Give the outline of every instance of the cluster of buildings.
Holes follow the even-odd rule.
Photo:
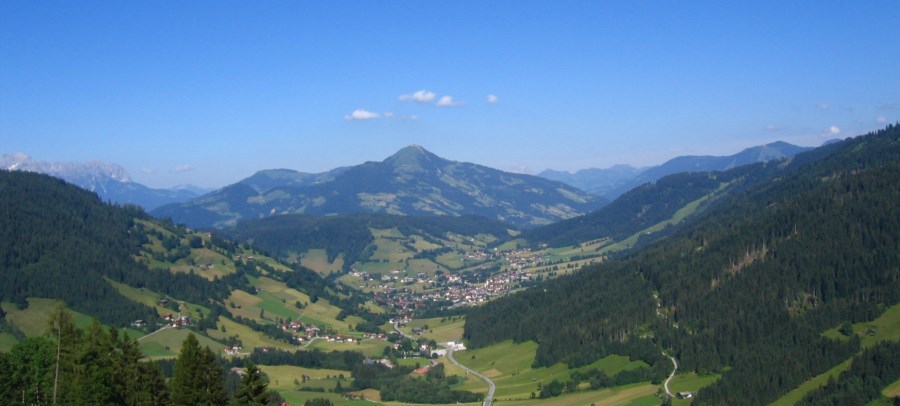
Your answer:
[[[534,253],[529,247],[515,250],[502,252],[478,250],[470,251],[463,254],[463,262],[484,262],[481,266],[474,267],[458,273],[443,273],[439,272],[432,276],[422,272],[412,275],[407,271],[394,269],[384,274],[370,273],[353,270],[350,274],[364,280],[379,283],[375,288],[375,299],[376,303],[401,315],[418,314],[425,309],[437,307],[458,307],[475,305],[488,301],[493,297],[505,295],[510,291],[521,286],[531,278],[526,269],[551,265],[548,257]],[[426,288],[420,290],[412,289],[407,286],[416,283]],[[504,264],[504,268],[498,268],[496,264]]]

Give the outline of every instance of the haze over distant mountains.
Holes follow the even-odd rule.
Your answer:
[[[510,173],[475,164],[452,161],[440,157],[416,145],[402,149],[382,162],[370,162],[317,174],[311,174],[282,169],[261,171],[246,179],[190,201],[161,207],[152,212],[156,217],[171,217],[174,221],[194,227],[223,227],[233,225],[240,219],[264,218],[272,215],[296,213],[322,215],[368,212],[413,215],[458,215],[473,214],[497,219],[517,227],[526,227],[550,223],[590,212],[608,203],[605,199],[591,195],[566,184],[530,175]]]
[[[128,173],[122,166],[98,161],[82,162],[48,162],[36,160],[21,152],[0,155],[0,169],[7,170],[18,170],[45,174],[63,179],[84,189],[97,193],[102,200],[122,204],[133,204],[138,205],[149,211],[162,205],[188,200],[206,192],[206,190],[190,185],[181,186],[170,189],[153,189],[133,181]]]
[[[682,156],[671,159],[660,165],[638,169],[628,165],[617,165],[604,169],[592,168],[580,170],[574,173],[562,171],[546,170],[538,174],[538,176],[567,183],[590,193],[613,200],[624,193],[642,184],[655,181],[667,175],[684,172],[700,172],[721,171],[744,165],[789,157],[814,148],[802,147],[780,141],[749,148],[736,154],[727,156]]]

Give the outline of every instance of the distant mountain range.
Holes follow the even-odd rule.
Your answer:
[[[238,220],[263,218],[277,214],[333,215],[360,212],[372,212],[403,215],[478,215],[499,220],[517,227],[531,227],[581,215],[607,204],[604,198],[592,195],[566,184],[531,175],[510,173],[475,164],[452,161],[440,157],[415,144],[402,149],[382,162],[367,162],[356,166],[340,168],[317,174],[304,173],[283,169],[261,171],[246,179],[186,202],[167,205],[152,211],[154,216],[171,218],[176,222],[199,228],[233,226]]]
[[[592,168],[580,170],[574,173],[562,171],[546,170],[537,175],[542,177],[563,182],[612,201],[627,191],[648,182],[653,182],[667,175],[685,172],[700,172],[723,171],[744,165],[789,157],[813,149],[812,147],[802,147],[779,141],[774,143],[748,148],[731,156],[682,156],[674,158],[658,166],[642,168],[636,168],[626,165],[618,165],[605,169]]]
[[[142,207],[146,210],[151,210],[162,205],[189,200],[206,192],[206,190],[190,185],[179,186],[171,189],[153,189],[133,181],[125,169],[121,165],[105,163],[99,161],[83,162],[48,162],[35,160],[24,153],[13,153],[0,156],[0,169],[7,170],[16,170],[46,174],[59,178],[87,190],[97,193],[102,200],[121,204],[134,204]]]

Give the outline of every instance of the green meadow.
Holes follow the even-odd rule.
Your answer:
[[[661,399],[657,394],[659,387],[648,383],[639,383],[628,385],[594,391],[582,391],[571,393],[566,393],[558,397],[543,399],[502,400],[499,404],[521,406],[583,406],[587,405],[604,406],[655,406],[661,404]]]
[[[343,269],[344,261],[343,254],[338,255],[336,259],[332,262],[328,261],[327,253],[325,249],[311,249],[299,256],[300,264],[305,267],[313,270],[323,276],[323,277],[332,272],[339,272]],[[291,258],[295,260],[298,258]]]
[[[5,302],[1,304],[3,309],[6,314],[6,321],[14,325],[24,334],[28,337],[35,337],[45,335],[50,327],[49,322],[50,318],[53,313],[63,302],[59,300],[39,298],[27,298],[29,306],[25,309],[17,309],[13,303]],[[74,323],[80,328],[87,328],[94,322],[91,317],[75,311],[66,309],[73,317]]]
[[[544,385],[554,380],[565,381],[569,380],[572,370],[562,363],[548,367],[532,368],[538,343],[532,341],[516,344],[509,340],[484,348],[455,352],[453,357],[461,363],[481,373],[494,381],[496,388],[495,397],[499,400],[529,400],[532,392],[539,393],[538,384]],[[577,369],[586,370],[594,368],[602,370],[609,375],[613,375],[623,370],[647,366],[641,361],[629,361],[627,357],[613,355]],[[483,383],[476,383],[470,380],[459,388],[476,391],[484,387]],[[649,385],[651,394],[655,394],[657,386]]]
[[[401,330],[408,334],[412,334],[412,328],[423,328],[428,327],[423,332],[421,336],[428,339],[432,339],[439,343],[451,341],[461,341],[465,322],[464,316],[456,316],[454,321],[449,318],[441,318],[415,319],[406,324]]]
[[[882,341],[900,341],[900,303],[889,308],[881,315],[873,321],[853,324],[853,333],[858,335],[864,348],[870,347]],[[793,405],[811,391],[825,385],[830,377],[836,377],[842,372],[849,369],[851,360],[848,359],[822,374],[812,378],[779,399],[772,405]],[[824,332],[822,335],[833,339],[846,339],[839,331],[839,325]],[[900,391],[900,385],[896,382],[887,388],[893,387]]]
[[[270,337],[252,329],[242,324],[237,323],[224,317],[218,318],[218,329],[210,329],[206,331],[207,335],[218,340],[227,340],[231,337],[236,337],[240,340],[244,347],[241,352],[252,352],[254,348],[263,347],[270,347],[277,348],[289,351],[293,351],[297,349],[299,345],[276,340]],[[225,331],[221,331],[224,326]]]
[[[310,350],[315,349],[319,349],[323,351],[355,351],[360,352],[368,357],[377,358],[382,358],[384,349],[391,344],[389,342],[380,340],[367,340],[341,343],[335,342],[329,342],[325,340],[315,340],[312,344],[304,348]]]
[[[191,330],[180,328],[167,328],[152,333],[137,340],[142,353],[152,359],[169,358],[177,356],[185,339],[191,332]],[[222,355],[225,346],[202,335],[194,333],[200,345],[208,347],[218,355]]]
[[[12,348],[18,341],[15,336],[9,333],[0,333],[0,352],[9,352]]]

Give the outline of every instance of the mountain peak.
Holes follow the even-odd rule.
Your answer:
[[[384,163],[391,165],[396,169],[406,172],[415,172],[424,171],[429,167],[444,160],[419,145],[414,144],[403,148],[391,156],[384,160]]]

